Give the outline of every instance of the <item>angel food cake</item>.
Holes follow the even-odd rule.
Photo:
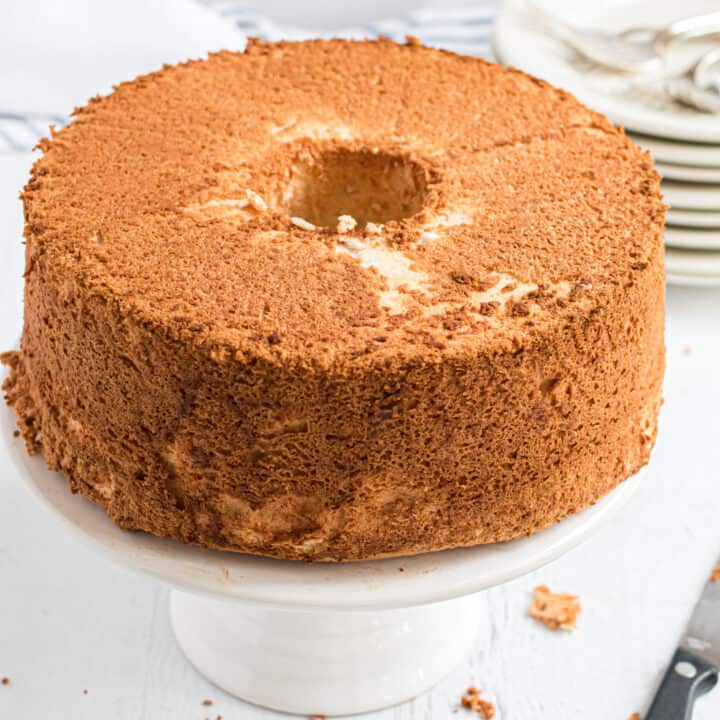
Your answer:
[[[417,45],[339,40],[249,45],[244,53],[225,52],[139,78],[76,111],[74,122],[45,141],[23,195],[26,217],[25,319],[20,352],[5,355],[11,371],[4,387],[27,444],[120,526],[214,548],[293,559],[346,561],[411,554],[498,541],[532,533],[597,501],[647,462],[655,436],[664,364],[663,204],[650,157],[605,119],[562,91],[515,70]]]

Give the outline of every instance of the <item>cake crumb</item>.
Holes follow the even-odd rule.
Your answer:
[[[320,714],[316,714],[309,717],[309,720],[326,720],[325,716]]]
[[[482,691],[473,686],[467,688],[466,693],[461,698],[461,705],[477,713],[485,720],[492,720],[496,713],[495,705],[490,701],[481,697]]]
[[[266,212],[268,208],[267,204],[262,197],[251,189],[246,189],[246,195],[249,202],[252,207],[258,212]]]
[[[720,564],[715,566],[710,576],[710,579],[712,582],[716,582],[720,580]]]
[[[639,712],[634,712],[629,716],[628,720],[640,720],[640,716]]]
[[[365,233],[372,235],[378,235],[382,233],[383,225],[371,222],[367,222],[365,226]]]
[[[575,628],[577,617],[581,610],[581,605],[577,596],[564,593],[552,593],[546,585],[540,585],[535,588],[533,600],[529,613],[530,617],[541,622],[553,630],[571,630]]]
[[[296,216],[290,218],[292,224],[299,228],[310,231],[315,229],[315,225],[300,217],[294,217]]]
[[[349,215],[340,215],[338,218],[337,228],[337,232],[341,234],[353,231],[357,227],[357,222],[353,216]]]
[[[1,681],[2,685],[6,685],[10,684],[10,680],[9,677],[2,677]]]
[[[209,699],[206,699],[202,701],[202,705],[208,707],[213,705],[213,701]]]
[[[421,43],[420,39],[416,36],[409,34],[408,33],[405,37],[406,43],[407,45],[412,46],[419,46],[422,44]]]

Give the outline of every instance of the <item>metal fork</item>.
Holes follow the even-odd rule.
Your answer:
[[[676,76],[670,77],[665,80],[665,91],[677,101],[703,111],[713,113],[720,113],[720,94],[717,89],[717,84],[711,77],[712,71],[715,66],[720,65],[720,49],[715,49],[706,53],[685,72]]]
[[[617,33],[612,33],[579,28],[562,20],[540,8],[535,2],[530,2],[529,8],[534,18],[545,26],[547,30],[588,59],[600,65],[620,72],[656,72],[662,69],[662,56],[668,45],[675,40],[705,37],[720,34],[720,12],[714,12],[677,21],[663,28],[633,28]]]

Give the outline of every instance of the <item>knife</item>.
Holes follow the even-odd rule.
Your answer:
[[[714,571],[706,584],[689,622],[683,638],[673,657],[645,720],[690,720],[695,699],[713,688],[717,682],[720,669],[720,579]],[[716,567],[720,568],[720,561]]]

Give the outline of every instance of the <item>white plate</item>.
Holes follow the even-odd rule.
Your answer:
[[[700,251],[704,251],[720,255],[720,230],[705,230],[690,228],[682,228],[666,227],[665,232],[665,243],[668,248],[677,248]]]
[[[701,282],[703,278],[707,284],[720,284],[720,251],[700,250],[666,247],[666,270],[669,282],[671,276],[690,276]]]
[[[357,610],[405,608],[459,598],[523,575],[557,558],[578,544],[620,509],[632,495],[641,481],[642,471],[622,484],[594,505],[532,536],[497,544],[446,551],[405,558],[344,564],[314,564],[270,559],[193,547],[140,532],[127,532],[116,527],[101,509],[81,495],[72,495],[62,474],[48,470],[42,457],[28,455],[20,438],[12,438],[16,418],[4,404],[0,411],[0,432],[9,444],[9,455],[17,469],[19,478],[52,513],[63,521],[83,539],[119,563],[144,572],[185,590],[229,598],[260,606],[310,610]]]
[[[720,168],[716,168],[698,167],[658,162],[656,160],[655,165],[656,170],[665,178],[676,180],[699,183],[720,183]]]
[[[635,133],[629,133],[638,144],[651,152],[656,161],[696,167],[720,169],[720,145],[682,142],[642,135]]]
[[[493,42],[494,50],[501,61],[540,77],[575,94],[580,100],[630,129],[646,134],[699,142],[720,143],[720,121],[717,116],[702,112],[677,104],[665,94],[659,81],[628,74],[624,75],[604,70],[583,59],[530,20],[525,0],[504,0],[494,27]],[[580,3],[575,0],[538,0],[539,5],[548,12],[583,27],[613,31],[648,25],[662,26],[681,18],[718,10],[718,0],[656,0],[652,3],[637,0],[627,3],[622,0],[608,0],[604,2]],[[669,61],[671,70],[688,62],[687,55],[674,52]]]
[[[720,184],[685,183],[671,180],[663,180],[661,187],[664,198],[671,207],[689,210],[720,210]]]
[[[674,273],[666,272],[666,279],[668,284],[680,286],[705,287],[720,287],[720,276],[715,277],[707,276],[685,275],[678,273]]]
[[[689,231],[689,238],[697,235],[695,243],[688,246],[700,249],[720,249],[720,211],[687,210],[676,208],[672,208],[667,211],[666,223],[673,228],[666,229],[666,244],[678,246],[678,242],[670,242],[669,239],[675,235],[686,235]],[[687,246],[686,242],[680,239],[682,246]],[[688,230],[688,228],[699,228],[699,230]],[[681,225],[681,229],[673,227]],[[669,229],[673,235],[667,234]],[[697,244],[698,240],[703,244]]]

